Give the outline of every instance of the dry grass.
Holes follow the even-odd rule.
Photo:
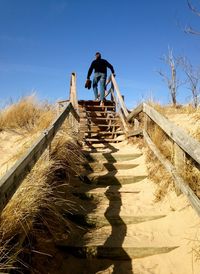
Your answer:
[[[185,181],[199,198],[200,198],[200,172],[199,168],[191,158],[187,158],[186,160],[185,167],[182,173],[182,175]]]
[[[190,127],[192,128],[191,134],[196,140],[200,140],[200,126],[193,127],[194,124],[199,120],[200,116],[200,108],[195,109],[191,104],[187,105],[174,107],[169,105],[162,106],[159,103],[148,100],[150,101],[146,102],[150,105],[160,113],[165,116],[180,114],[187,114],[191,119],[191,123]],[[174,146],[173,142],[163,130],[151,120],[148,120],[148,133],[151,139],[162,154],[164,156],[174,165]],[[200,197],[200,170],[199,166],[195,165],[195,162],[193,161],[186,155],[186,162],[185,169],[181,171],[181,175],[198,197]],[[161,164],[157,161],[158,162],[153,162],[153,166],[149,166],[149,173],[152,180],[156,182],[159,187],[156,195],[159,197],[161,195],[158,193],[166,193],[168,182],[168,178],[162,174],[166,173],[167,174]],[[153,161],[149,157],[148,161]],[[160,172],[156,172],[158,169]],[[162,184],[159,183],[161,180]]]
[[[33,168],[30,174],[28,174],[2,213],[0,219],[0,271],[2,274],[13,267],[13,261],[20,257],[20,266],[24,265],[26,268],[26,259],[24,262],[24,257],[31,256],[30,252],[40,253],[40,250],[36,250],[32,247],[27,252],[27,245],[31,246],[33,240],[42,244],[46,236],[48,239],[67,238],[71,227],[70,222],[64,217],[64,213],[70,210],[76,206],[74,202],[69,200],[65,189],[70,187],[69,185],[71,176],[79,175],[82,171],[82,164],[85,160],[76,141],[74,128],[69,130],[67,123],[61,128],[52,142],[50,153],[45,152]],[[22,138],[27,137],[25,141],[18,140],[19,143],[23,143],[22,147],[8,160],[12,163],[20,157],[30,147],[38,133],[49,126],[55,114],[54,108],[46,103],[39,104],[34,96],[29,96],[1,111],[0,118],[0,130],[9,130],[22,133]],[[23,247],[22,242],[25,243]],[[71,134],[71,138],[68,134]]]
[[[155,202],[157,202],[163,199],[168,192],[173,189],[174,189],[173,183],[173,179],[170,174],[166,171],[162,165],[158,160],[151,150],[148,147],[146,150],[146,160],[148,172],[148,175],[149,179],[153,181],[157,186],[157,188],[155,192]]]
[[[172,105],[168,104],[164,105],[162,105],[158,102],[152,101],[153,100],[148,100],[147,103],[148,104],[158,111],[161,114],[165,116],[169,115],[170,114],[193,114],[199,116],[200,116],[200,108],[194,108],[192,104],[181,105],[177,105],[176,107]]]
[[[171,142],[168,136],[167,136],[161,128],[154,123],[151,123],[151,124],[149,127],[148,133],[154,143],[155,143],[157,147],[161,152],[168,160],[172,162],[173,158],[173,145],[172,140]]]
[[[31,173],[26,178],[18,189],[9,203],[4,210],[1,216],[0,229],[0,233],[2,242],[7,242],[13,239],[12,244],[18,241],[21,235],[27,235],[34,234],[34,238],[41,234],[41,231],[46,231],[49,237],[54,239],[59,238],[65,233],[65,237],[67,237],[70,229],[70,224],[63,216],[63,212],[68,211],[75,206],[72,201],[68,200],[65,194],[65,188],[69,183],[69,178],[70,174],[80,174],[81,170],[81,165],[85,160],[83,156],[81,155],[79,147],[65,134],[67,133],[61,131],[56,137],[51,148],[50,160],[48,159],[49,155],[45,153],[43,156],[34,167]],[[13,249],[9,254],[9,256],[13,253]],[[1,260],[4,258],[1,255]],[[11,258],[15,256],[12,254]]]
[[[55,115],[55,111],[52,105],[45,102],[39,103],[34,95],[30,95],[32,96],[25,97],[21,99],[16,103],[0,111],[0,130],[23,130],[27,132],[39,131],[48,127],[52,120]]]

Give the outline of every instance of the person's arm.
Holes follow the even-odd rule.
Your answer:
[[[88,71],[87,78],[88,79],[90,79],[90,77],[94,68],[94,62],[92,62]]]
[[[106,66],[110,69],[113,74],[115,74],[113,66],[107,61],[106,62]]]

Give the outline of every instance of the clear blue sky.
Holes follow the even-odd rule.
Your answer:
[[[170,102],[167,87],[155,70],[167,68],[159,58],[167,52],[168,46],[173,48],[175,55],[185,55],[196,65],[200,64],[200,37],[185,34],[183,29],[188,23],[200,30],[200,17],[195,16],[188,8],[186,0],[125,0],[121,1],[109,0],[0,0],[0,104],[4,103],[11,98],[15,99],[35,91],[40,99],[47,99],[51,101],[68,98],[70,74],[73,70],[77,72],[77,83],[79,100],[93,98],[93,92],[85,89],[84,84],[88,69],[96,51],[100,51],[103,57],[113,64],[116,72],[116,78],[119,86],[129,108],[135,106],[138,102],[151,96],[162,103]],[[177,101],[183,102],[188,98],[189,92],[186,88],[180,88]],[[200,1],[192,0],[193,4],[200,8]]]

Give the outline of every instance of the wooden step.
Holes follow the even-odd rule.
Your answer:
[[[118,142],[121,140],[119,140],[115,138],[116,139],[110,138],[98,138],[100,139],[96,138],[90,138],[89,137],[85,138],[85,140],[86,142],[97,143],[112,142]]]
[[[107,170],[108,171],[121,170],[125,170],[132,169],[138,166],[138,164],[133,163],[119,162],[115,163],[111,163],[104,161],[106,162],[100,162],[88,163],[84,165],[87,170],[89,170],[99,172]]]
[[[83,109],[80,111],[80,114],[92,114],[93,113],[97,114],[101,114],[108,115],[106,114],[118,115],[115,111],[111,110],[107,111],[97,110],[99,111],[90,111]]]
[[[103,130],[99,127],[108,127],[113,129],[114,127],[119,128],[120,128],[120,125],[113,124],[109,125],[103,124],[93,125],[89,124],[89,126],[87,123],[86,125],[82,125],[80,126],[80,130],[88,130],[88,125],[90,129],[94,131],[96,130],[101,131]]]
[[[82,116],[79,117],[83,120],[112,120],[119,121],[119,117],[115,117],[105,116],[86,116],[82,117],[84,116],[80,117]]]
[[[100,102],[99,101],[91,100],[79,100],[78,103],[79,106],[94,105],[100,105]],[[103,103],[107,106],[114,106],[115,104],[113,101],[107,100]]]
[[[109,115],[103,114],[105,115],[100,114],[99,116],[98,114],[84,115],[86,114],[82,115],[81,114],[79,115],[81,119],[89,119],[93,118],[91,119],[98,118],[104,118],[108,119],[113,118],[119,119],[119,117],[115,115]]]
[[[115,132],[109,131],[100,131],[96,132],[96,131],[89,130],[87,131],[79,131],[85,133],[87,135],[91,134],[100,135],[107,135],[114,134],[112,135],[119,134],[124,134],[123,131],[113,131]]]
[[[113,185],[117,185],[121,186],[121,185],[137,183],[147,178],[147,175],[135,175],[129,176],[131,175],[124,176],[126,175],[121,175],[113,174],[116,172],[108,172],[108,173],[103,175],[99,175],[99,173],[94,173],[90,174],[87,176],[90,181],[96,185],[109,186]]]
[[[154,220],[157,220],[166,217],[166,215],[138,216],[126,216],[128,215],[122,216],[117,215],[109,216],[109,218],[108,218],[104,216],[99,216],[95,214],[80,214],[76,212],[72,213],[73,212],[68,212],[64,214],[64,217],[66,217],[75,223],[79,225],[96,228],[99,228],[110,225],[115,226],[119,226],[124,224],[128,225],[133,224],[137,224]]]
[[[90,260],[93,258],[106,259],[123,260],[127,260],[139,258],[143,258],[149,256],[165,253],[171,252],[173,250],[179,247],[180,246],[163,246],[159,247],[153,246],[149,247],[147,246],[139,247],[132,245],[134,246],[121,246],[116,244],[116,245],[111,246],[106,244],[98,245],[89,244],[85,245],[84,244],[70,245],[66,243],[68,242],[62,241],[61,242],[57,242],[57,246],[61,247],[65,250],[77,257],[82,258],[90,258]],[[109,273],[113,273],[115,272],[111,272]]]
[[[110,163],[114,163],[118,161],[127,161],[139,159],[143,154],[141,153],[134,153],[126,154],[114,152],[115,153],[106,152],[108,153],[98,153],[100,152],[94,153],[89,153],[85,152],[85,155],[88,160],[88,161],[93,162],[97,161],[98,162],[102,162],[104,163],[105,161]]]
[[[92,106],[88,105],[90,106],[85,106],[85,110],[88,111],[105,111],[114,110],[115,108],[115,106],[107,106],[103,107],[98,105],[94,106]],[[81,108],[78,109],[81,111]]]
[[[85,124],[81,124],[81,126],[86,126],[87,128],[90,127],[91,127],[91,128],[95,126],[98,127],[109,127],[107,128],[116,127],[120,127],[120,125],[116,124],[110,124],[112,125],[104,124],[99,124],[91,123],[87,123]]]

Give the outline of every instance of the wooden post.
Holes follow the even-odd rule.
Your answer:
[[[139,122],[135,117],[134,120],[134,130],[138,130],[139,128],[140,123]]]
[[[148,134],[149,123],[149,119],[150,119],[147,114],[144,113],[144,129]]]
[[[185,153],[174,141],[174,147],[173,145],[174,151],[174,165],[176,169],[178,174],[180,175],[184,175],[183,174],[185,170]],[[176,186],[175,189],[177,195],[178,197],[181,193],[180,188],[179,190]]]
[[[77,92],[76,89],[76,74],[74,71],[71,75],[70,88],[70,101],[72,104],[75,110],[77,111],[78,109]]]
[[[125,116],[126,117],[128,116],[128,112],[125,104],[122,97],[118,86],[114,76],[112,75],[111,74],[111,79],[115,89],[117,96],[119,100],[120,106],[121,104],[121,109],[122,109]]]
[[[114,86],[112,82],[111,83],[111,101],[114,102],[114,96],[113,98],[114,90]]]

